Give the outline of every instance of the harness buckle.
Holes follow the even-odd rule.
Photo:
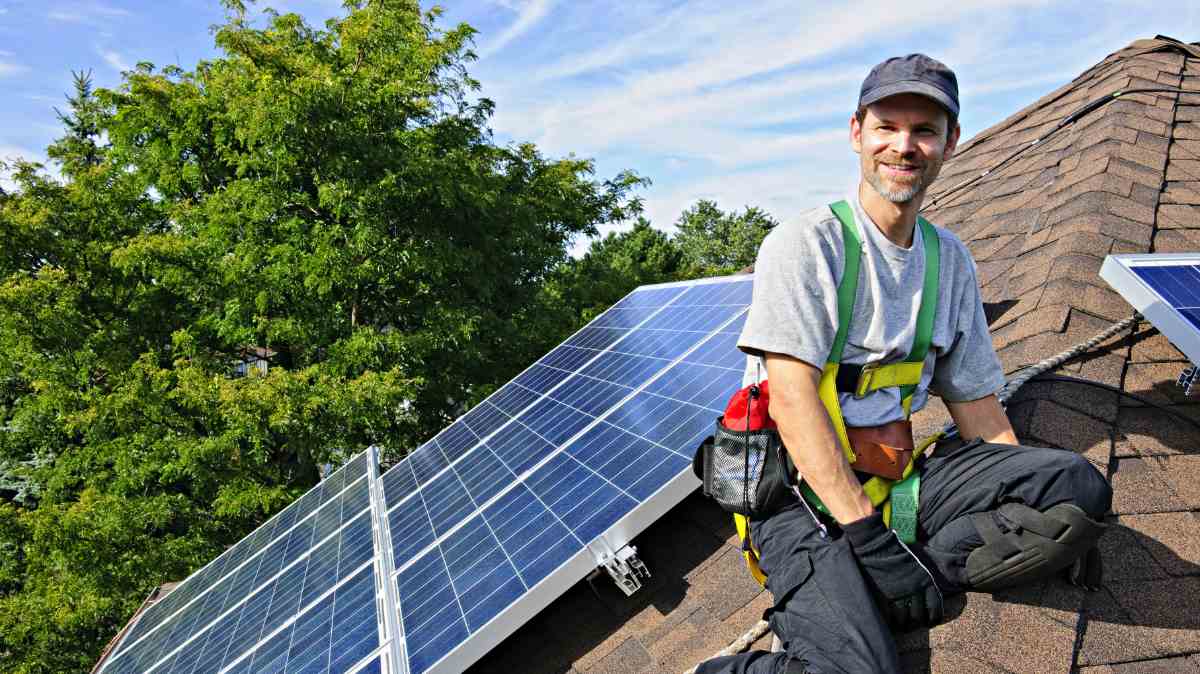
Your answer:
[[[862,366],[856,387],[853,394],[855,399],[863,399],[872,389],[870,387],[874,373],[883,365],[880,361],[867,363]]]

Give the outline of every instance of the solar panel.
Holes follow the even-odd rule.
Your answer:
[[[1099,274],[1194,363],[1200,365],[1200,253],[1181,254],[1124,254],[1107,256]]]
[[[745,358],[735,347],[750,300],[752,277],[741,276],[639,287],[379,477],[376,448],[370,448],[192,576],[138,618],[102,665],[103,674],[233,672],[460,672],[625,545],[697,486],[689,467],[694,448],[711,429],[729,394],[739,386]]]
[[[408,669],[412,674],[461,671],[597,566],[598,559],[619,549],[696,487],[689,468],[693,449],[711,429],[729,394],[739,386],[745,359],[735,347],[751,294],[750,276],[639,288],[383,475],[399,611]]]

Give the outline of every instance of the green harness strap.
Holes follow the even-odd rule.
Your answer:
[[[862,246],[854,221],[853,211],[845,200],[829,206],[842,225],[846,261],[845,270],[838,286],[838,328],[822,381],[835,377],[843,353],[855,304]],[[922,298],[916,321],[916,332],[910,352],[903,363],[920,363],[922,368],[932,340],[933,323],[938,299],[940,263],[940,240],[933,225],[918,215],[917,222],[921,230],[925,261]],[[864,490],[877,507],[888,501],[884,509],[885,517],[905,542],[913,542],[916,536],[917,508],[919,501],[919,475],[910,465],[906,477],[898,482],[876,476],[864,483]],[[822,398],[848,458],[852,463],[855,457],[849,443],[837,393],[830,384],[822,387]],[[920,380],[921,369],[909,367],[905,372],[886,379],[901,381],[900,391],[905,419],[911,414],[911,402]],[[806,482],[800,484],[802,494],[815,508],[827,513],[827,509]],[[927,441],[914,453],[913,462],[932,443]],[[881,366],[877,371],[898,365]]]

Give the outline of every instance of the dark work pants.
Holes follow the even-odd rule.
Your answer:
[[[775,603],[765,616],[785,647],[779,654],[759,651],[713,659],[701,664],[696,674],[747,674],[900,672],[895,642],[869,590],[847,540],[829,517],[817,518],[799,501],[764,520],[751,522],[751,533]],[[1063,502],[1074,503],[1094,519],[1101,520],[1111,505],[1111,489],[1104,477],[1081,456],[1068,451],[955,440],[941,444],[922,466],[917,547],[935,564],[949,587],[942,587],[945,594],[969,589],[965,572],[966,557],[983,542],[968,515],[993,510],[1007,502],[1020,502],[1040,511]]]

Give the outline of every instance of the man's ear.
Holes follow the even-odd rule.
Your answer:
[[[851,115],[850,120],[850,140],[852,148],[855,152],[861,154],[862,146],[862,131],[861,124],[855,115]]]
[[[943,152],[943,161],[948,160],[952,157],[960,138],[961,130],[961,126],[956,123],[955,127],[948,136],[947,142]]]

